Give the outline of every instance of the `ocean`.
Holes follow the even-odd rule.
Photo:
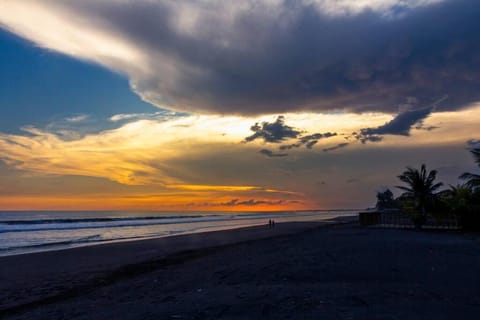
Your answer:
[[[222,230],[267,224],[269,219],[273,219],[277,223],[299,221],[317,221],[328,220],[336,217],[354,215],[359,211],[343,210],[328,211],[270,212],[143,212],[104,211],[100,212],[86,211],[0,211],[0,256],[4,256],[70,248],[112,242],[164,237],[183,234]]]

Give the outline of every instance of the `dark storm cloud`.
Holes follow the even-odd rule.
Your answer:
[[[421,9],[408,13],[404,18],[386,19],[370,12],[348,17],[328,17],[308,8],[301,8],[297,18],[287,29],[286,33],[273,33],[279,21],[268,21],[264,23],[258,19],[265,18],[265,12],[249,12],[240,17],[234,33],[238,32],[245,36],[246,43],[255,44],[255,40],[248,36],[248,29],[259,29],[261,35],[267,33],[266,42],[259,49],[246,52],[216,51],[221,58],[218,67],[203,60],[200,64],[213,72],[213,77],[206,80],[203,90],[213,95],[202,107],[223,112],[227,111],[245,113],[272,112],[282,110],[303,109],[324,110],[341,107],[357,110],[369,110],[394,111],[405,96],[414,96],[424,103],[446,91],[452,96],[451,107],[458,107],[478,99],[480,95],[477,89],[480,82],[479,74],[474,71],[480,68],[478,35],[480,31],[478,19],[480,15],[480,5],[467,1],[457,1]],[[285,2],[284,9],[288,11],[292,5],[298,10],[297,5]],[[251,36],[259,36],[254,31]],[[193,57],[184,57],[190,61]]]
[[[367,12],[350,16],[328,16],[307,6],[291,1],[283,2],[278,16],[267,11],[269,6],[259,5],[239,14],[226,32],[217,26],[218,18],[204,13],[197,25],[200,31],[192,36],[180,34],[169,26],[174,16],[170,7],[165,8],[146,2],[124,10],[108,7],[100,11],[122,32],[152,51],[171,52],[179,64],[199,68],[203,72],[190,74],[183,83],[176,83],[174,87],[162,89],[162,79],[154,78],[139,81],[139,90],[159,92],[164,99],[175,107],[198,111],[246,113],[265,113],[299,109],[325,110],[344,107],[356,110],[376,110],[393,112],[406,96],[417,97],[423,104],[447,92],[451,96],[450,107],[457,108],[480,98],[480,73],[480,43],[477,38],[480,33],[480,2],[455,0],[406,12],[403,18],[386,18],[377,13]],[[282,17],[290,12],[296,13],[289,24],[283,24]],[[224,37],[230,46],[218,45]],[[208,9],[216,10],[212,4]]]
[[[141,60],[106,56],[82,47],[82,58],[91,60],[127,75],[135,91],[146,100],[159,106],[183,111],[246,114],[261,114],[300,110],[324,111],[341,108],[356,111],[378,111],[394,113],[405,97],[416,97],[420,104],[427,105],[433,99],[446,93],[450,96],[448,104],[444,103],[438,108],[458,109],[480,99],[480,43],[478,39],[480,32],[480,1],[464,0],[422,1],[423,5],[413,5],[416,1],[389,1],[384,10],[377,0],[373,11],[364,5],[365,10],[342,10],[347,5],[332,1],[137,1],[133,2],[85,0],[60,2],[56,1],[35,2],[40,6],[46,6],[52,14],[69,12],[77,18],[64,22],[88,21],[91,29],[110,34],[141,52]],[[69,49],[53,42],[55,37],[44,38],[24,33],[47,47],[69,53]],[[332,13],[329,7],[341,8]]]
[[[367,128],[361,129],[359,134],[355,133],[353,135],[355,138],[364,144],[367,142],[378,142],[382,140],[384,135],[396,135],[409,136],[412,128],[421,129],[430,131],[438,127],[433,126],[429,127],[424,127],[423,122],[431,113],[433,110],[432,106],[425,108],[406,111],[399,114],[390,121],[381,126],[374,128]]]
[[[273,151],[266,149],[262,149],[258,152],[268,157],[285,157],[289,155],[285,153],[274,153]]]
[[[430,108],[422,108],[424,109],[413,110],[404,112],[399,114],[393,119],[389,122],[381,126],[374,128],[369,128],[361,129],[361,135],[383,135],[387,134],[392,135],[398,135],[409,136],[411,128],[416,124],[428,117],[433,110]]]
[[[255,133],[245,138],[243,142],[249,142],[253,141],[257,139],[262,139],[266,142],[271,143],[280,143],[286,139],[293,138],[297,138],[301,133],[301,131],[295,129],[285,124],[285,118],[282,116],[278,116],[277,120],[273,123],[265,122],[260,123],[256,123],[249,129]]]
[[[347,147],[350,144],[348,143],[342,143],[338,144],[332,147],[326,148],[323,149],[324,152],[328,152],[333,151],[338,149]]]

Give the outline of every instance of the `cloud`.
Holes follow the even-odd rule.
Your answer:
[[[242,201],[238,199],[233,199],[227,202],[219,204],[225,206],[247,206],[268,205],[280,205],[285,203],[285,201],[283,200],[269,201],[271,200],[257,200],[253,199],[245,200]]]
[[[278,150],[289,150],[293,148],[297,148],[304,146],[308,149],[312,149],[313,146],[318,143],[319,139],[334,137],[337,133],[328,132],[324,133],[318,133],[306,135],[302,135],[307,131],[294,128],[285,124],[285,116],[278,116],[277,120],[272,123],[266,121],[261,123],[261,125],[257,122],[249,129],[255,133],[247,137],[242,142],[250,142],[258,139],[262,139],[268,143],[279,143],[288,139],[298,139],[296,143],[280,146]],[[283,153],[277,154],[267,149],[261,149],[259,152],[269,157],[283,157],[289,154]]]
[[[237,140],[247,132],[249,120],[242,122],[237,118],[209,116],[190,116],[188,117],[174,117],[168,120],[163,119],[147,120],[131,120],[116,128],[93,133],[83,134],[73,128],[58,131],[58,126],[52,127],[51,131],[30,126],[22,128],[24,134],[10,134],[0,133],[0,146],[1,160],[18,169],[37,173],[102,177],[127,185],[174,185],[185,184],[169,167],[161,164],[166,160],[179,155],[190,149],[200,146],[207,151],[211,145],[230,143]],[[243,132],[235,136],[236,122],[246,127]],[[229,136],[222,136],[223,132],[228,132]]]
[[[328,152],[333,151],[338,149],[347,147],[350,144],[348,143],[340,143],[335,146],[326,148],[323,149],[324,152]]]
[[[370,111],[396,112],[404,97],[416,97],[420,104],[426,105],[434,98],[446,93],[450,95],[449,103],[439,107],[455,110],[480,99],[479,83],[480,53],[479,32],[480,2],[468,0],[367,0],[362,1],[312,0],[290,1],[285,0],[209,1],[124,1],[90,0],[78,1],[24,0],[0,2],[0,26],[45,48],[87,61],[96,63],[128,77],[132,89],[146,101],[163,108],[197,113],[244,114],[268,114],[302,110],[321,111],[345,109],[357,112]]]
[[[262,149],[258,152],[268,157],[285,157],[289,155],[285,153],[274,153],[273,151],[266,149]]]
[[[268,167],[260,164],[257,157],[251,155],[263,148],[254,143],[237,143],[247,136],[252,123],[270,122],[271,117],[254,118],[227,116],[191,116],[177,117],[167,120],[140,120],[122,123],[117,128],[88,133],[78,133],[78,128],[71,128],[67,133],[33,127],[23,127],[23,133],[14,134],[0,133],[0,159],[12,168],[29,174],[44,175],[83,176],[107,179],[125,185],[151,185],[159,188],[169,186],[191,192],[201,190],[200,185],[214,186],[217,190],[222,186],[237,185],[259,187],[274,180],[274,187],[249,191],[268,192],[272,189],[292,190],[281,186],[282,179],[295,177],[298,171],[318,166],[322,158],[331,159],[322,153],[309,152],[306,148],[299,149],[296,161],[269,161]],[[402,149],[414,147],[420,149],[430,146],[464,146],[466,141],[472,138],[472,132],[476,132],[480,118],[480,104],[476,107],[459,112],[435,112],[428,118],[427,125],[443,125],[432,133],[419,130],[412,132],[413,139],[407,139],[403,136],[392,136],[383,143],[381,147]],[[293,128],[300,127],[312,132],[318,131],[320,125],[330,131],[339,130],[339,135],[324,140],[320,139],[317,144],[320,150],[331,151],[348,146],[341,132],[359,131],[365,122],[384,123],[390,117],[379,114],[346,114],[335,117],[334,122],[329,114],[285,114]],[[367,145],[362,148],[366,153],[378,149]],[[350,152],[358,152],[355,146]],[[332,177],[321,177],[327,181]],[[466,158],[471,162],[468,153]]]
[[[210,202],[196,203],[194,202],[190,203],[190,206],[213,207],[226,207],[224,208],[233,207],[245,207],[266,206],[284,206],[289,205],[302,204],[302,201],[296,200],[282,200],[284,199],[276,200],[270,200],[272,199],[263,200],[253,199],[243,200],[237,198],[222,202]]]
[[[78,115],[70,117],[65,118],[65,121],[72,123],[76,123],[85,121],[85,120],[89,119],[89,115],[81,114],[83,115]]]
[[[150,120],[167,120],[172,119],[176,117],[183,117],[188,115],[184,113],[174,112],[166,110],[162,110],[157,112],[151,113],[144,113],[122,114],[115,114],[108,119],[113,122],[127,121]]]
[[[370,134],[366,135],[359,134],[361,135],[355,135],[355,138],[363,144],[365,144],[368,142],[379,142],[383,140],[383,136],[379,135],[374,135]]]
[[[437,126],[425,126],[423,122],[423,120],[420,120],[414,128],[417,130],[421,130],[430,131],[440,128]]]
[[[470,139],[466,142],[468,146],[468,147],[472,148],[476,148],[480,147],[480,139]]]
[[[289,150],[293,148],[298,148],[304,145],[305,145],[307,149],[312,149],[313,146],[319,142],[317,141],[323,138],[328,138],[332,137],[337,136],[337,133],[325,132],[327,133],[317,133],[300,137],[296,143],[287,145],[283,145],[278,148],[281,150]]]
[[[433,110],[432,106],[415,110],[409,110],[400,113],[391,120],[383,125],[373,128],[365,128],[361,129],[359,134],[354,133],[353,136],[364,144],[367,142],[378,142],[383,140],[383,135],[396,135],[409,136],[412,128],[416,125],[416,129],[422,129],[430,131],[436,128],[435,126],[423,127],[423,121],[430,115]]]
[[[455,112],[433,112],[425,122],[426,125],[440,125],[439,129],[433,131],[411,130],[412,139],[399,135],[389,136],[380,146],[368,144],[363,146],[353,143],[341,157],[319,152],[310,152],[305,148],[297,149],[295,158],[276,161],[260,161],[254,153],[261,149],[258,143],[237,143],[249,134],[249,128],[254,122],[272,121],[271,116],[258,118],[223,116],[190,116],[167,120],[141,120],[123,123],[118,128],[87,134],[72,140],[66,140],[58,134],[32,127],[25,128],[26,132],[15,134],[0,133],[0,175],[2,179],[0,186],[0,205],[11,208],[5,200],[8,195],[19,195],[14,201],[22,208],[29,209],[44,196],[41,208],[62,210],[76,205],[79,189],[83,190],[85,208],[94,201],[99,209],[119,208],[123,206],[133,210],[141,202],[150,210],[161,208],[166,210],[193,209],[182,206],[192,202],[198,203],[196,210],[225,210],[218,206],[201,206],[202,203],[224,203],[233,199],[262,201],[295,200],[303,201],[295,209],[326,208],[366,208],[372,200],[372,191],[383,185],[393,185],[399,171],[406,166],[425,162],[430,167],[457,166],[461,172],[474,170],[470,154],[465,148],[465,142],[475,137],[480,119],[480,104],[476,108]],[[339,130],[338,136],[318,141],[318,150],[344,141],[343,132],[359,131],[368,122],[372,128],[389,121],[392,117],[382,114],[343,114],[334,116],[323,114],[284,114],[290,126],[314,132]],[[294,207],[287,203],[277,206],[245,206],[242,210],[280,209]],[[456,183],[459,172],[441,176],[445,183]],[[353,177],[362,180],[362,187],[344,182]],[[63,207],[55,206],[58,201],[63,202]],[[127,195],[133,197],[128,200],[121,198]]]
[[[362,1],[340,0],[311,0],[306,3],[308,3],[325,13],[334,16],[352,15],[361,13],[365,11],[371,11],[388,18],[400,17],[410,10],[416,8],[442,2],[445,0],[372,0]]]
[[[425,108],[416,110],[406,111],[397,115],[396,117],[389,122],[381,126],[374,128],[369,128],[361,129],[361,134],[364,135],[386,135],[384,134],[409,136],[411,128],[420,121],[424,119],[429,116],[433,109],[429,107],[430,108]]]
[[[297,138],[302,132],[289,126],[285,125],[285,120],[284,116],[278,116],[277,120],[272,123],[268,122],[256,123],[249,129],[255,133],[243,139],[245,142],[249,142],[253,141],[257,139],[262,139],[266,142],[271,143],[278,143],[290,138]]]

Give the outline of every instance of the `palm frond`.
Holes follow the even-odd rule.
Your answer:
[[[432,192],[437,190],[444,185],[442,184],[444,183],[438,182],[440,183],[437,183],[430,187],[430,189]]]
[[[474,158],[475,163],[480,166],[480,148],[473,148],[475,149],[471,149],[470,151],[472,154]]]
[[[476,179],[480,179],[480,175],[470,173],[466,172],[462,174],[459,178],[463,180]]]
[[[394,186],[397,188],[407,192],[412,193],[413,191],[412,189],[404,186]]]

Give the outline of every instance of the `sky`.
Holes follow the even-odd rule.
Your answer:
[[[480,142],[480,41],[480,2],[473,0],[249,0],[238,1],[194,0],[163,1],[132,0],[2,0],[0,4],[0,210],[171,210],[246,211],[368,208],[375,204],[375,194],[388,188],[399,196],[397,176],[408,166],[435,169],[445,186],[460,183],[458,175],[477,170],[468,150]]]

